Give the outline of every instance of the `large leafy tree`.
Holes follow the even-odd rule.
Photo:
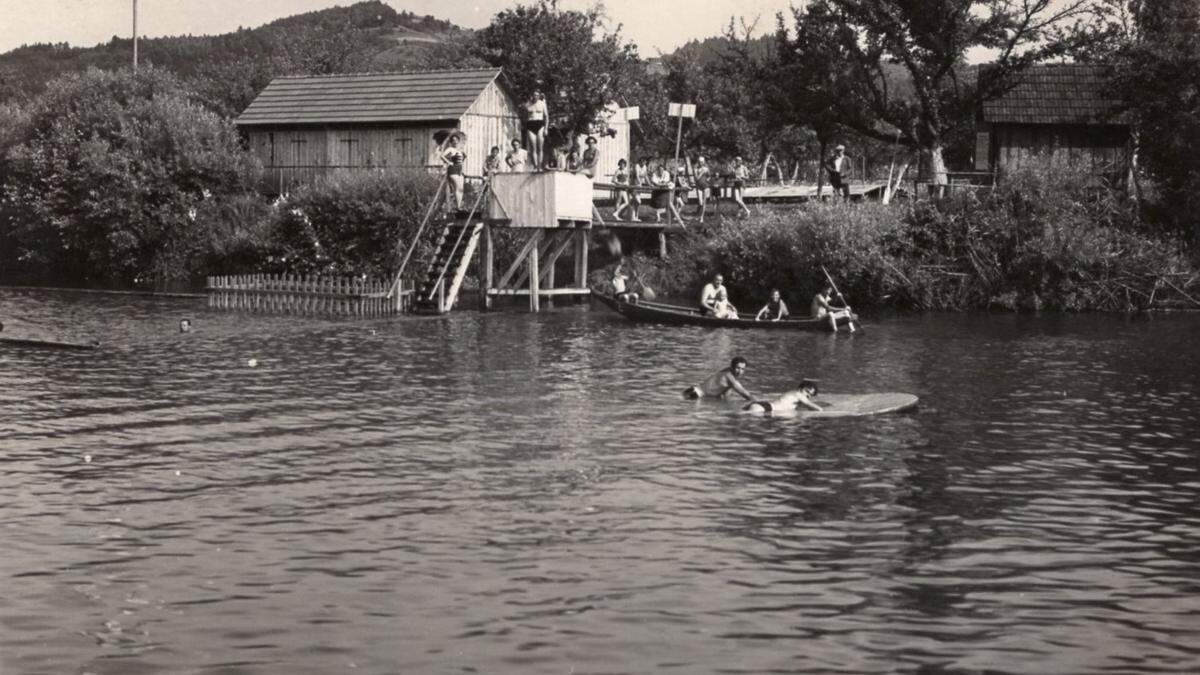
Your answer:
[[[604,14],[598,5],[584,12],[559,8],[557,0],[540,0],[536,4],[522,5],[497,13],[490,25],[478,32],[474,53],[488,63],[503,68],[514,94],[519,101],[529,100],[534,91],[541,90],[546,96],[554,127],[569,135],[589,132],[604,107],[634,90],[642,65],[635,46],[622,40],[619,27],[606,31]]]
[[[1116,87],[1133,119],[1139,142],[1139,152],[1147,169],[1161,190],[1167,216],[1178,229],[1200,238],[1200,229],[1195,216],[1200,206],[1200,119],[1200,5],[1194,0],[1132,0],[1122,9],[1134,19],[1130,30],[1120,30],[1121,24],[1113,23],[1109,35],[1118,35],[1121,43],[1114,53]]]
[[[121,283],[187,278],[202,257],[209,237],[200,214],[210,210],[210,201],[251,189],[256,174],[254,161],[242,150],[232,124],[202,107],[174,76],[153,67],[136,72],[92,70],[59,78],[31,105],[17,127],[4,133],[9,147],[0,148],[0,235],[6,267],[47,272],[58,280]]]
[[[1003,91],[1019,72],[1035,63],[1068,52],[1072,36],[1055,30],[1081,16],[1094,0],[811,0],[806,17],[829,24],[822,32],[837,41],[833,46],[845,61],[835,65],[846,70],[827,80],[842,87],[833,94],[849,102],[860,103],[869,115],[849,115],[845,121],[860,134],[891,142],[899,129],[899,142],[926,154],[935,183],[946,183],[946,146],[971,129],[975,113],[982,101]],[[897,95],[888,70],[894,64],[903,69],[912,91]],[[986,50],[992,65],[979,69],[968,68],[966,61],[968,51]]]

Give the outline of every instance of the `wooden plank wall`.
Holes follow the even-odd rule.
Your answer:
[[[998,169],[1013,168],[1036,162],[1064,162],[1074,165],[1082,164],[1097,172],[1112,171],[1120,168],[1126,160],[1129,135],[1126,128],[1110,126],[1062,125],[1026,125],[992,124],[991,153]]]
[[[467,135],[466,153],[467,151],[466,173],[475,177],[483,174],[484,161],[491,147],[500,146],[502,156],[507,152],[512,139],[521,139],[521,124],[517,107],[505,91],[494,80],[484,90],[468,110],[461,121],[460,127]]]

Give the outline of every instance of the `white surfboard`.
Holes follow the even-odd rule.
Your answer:
[[[859,417],[907,411],[917,407],[919,400],[917,396],[905,393],[887,393],[855,394],[822,394],[816,397],[817,404],[824,406],[821,411],[805,409],[781,409],[777,407],[768,412],[758,405],[752,404],[747,406],[746,412],[765,416],[780,417],[813,417],[817,418],[838,417]]]

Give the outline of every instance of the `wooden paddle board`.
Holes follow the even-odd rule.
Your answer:
[[[807,418],[852,417],[868,416],[906,411],[915,408],[919,401],[917,396],[905,393],[873,393],[869,394],[820,394],[815,400],[824,407],[820,412],[806,409],[774,409],[767,414],[757,406],[747,406],[747,413],[777,417],[803,417]]]

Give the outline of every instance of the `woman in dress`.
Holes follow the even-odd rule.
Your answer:
[[[669,209],[674,217],[682,223],[682,219],[674,203],[672,195],[674,184],[674,179],[667,168],[667,163],[665,161],[656,163],[650,177],[650,184],[654,189],[651,196],[651,204],[655,211],[655,222],[662,223],[662,215]]]
[[[447,166],[446,175],[451,189],[449,196],[455,211],[461,211],[464,193],[464,177],[463,173],[466,154],[459,146],[461,137],[461,133],[454,133],[447,139],[447,145],[438,157]]]
[[[511,142],[511,150],[507,153],[505,161],[511,172],[519,173],[525,171],[528,160],[528,152],[522,148],[519,139],[513,139]]]
[[[539,168],[543,167],[544,158],[543,153],[549,117],[548,109],[544,95],[541,91],[535,91],[526,106],[526,139],[532,165]]]
[[[744,195],[744,187],[749,178],[749,174],[748,169],[741,156],[735,158],[732,171],[733,177],[733,198],[744,214],[748,218],[751,214],[743,199]]]
[[[707,198],[711,183],[711,168],[706,162],[705,158],[701,156],[697,160],[696,166],[694,168],[694,179],[696,190],[698,196],[699,216],[699,222],[703,224],[706,211]]]

